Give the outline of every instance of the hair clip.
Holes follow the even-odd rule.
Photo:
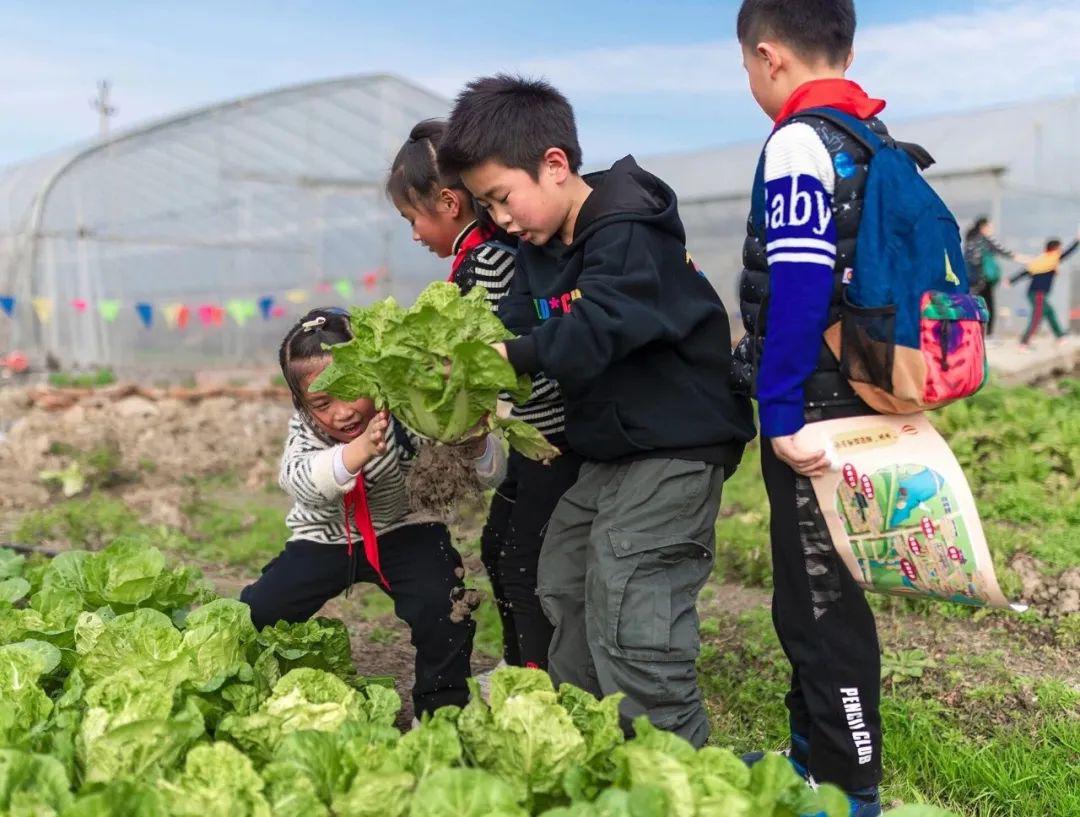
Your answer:
[[[302,329],[305,333],[314,331],[322,327],[326,322],[326,318],[323,316],[319,316],[313,319],[302,323]]]

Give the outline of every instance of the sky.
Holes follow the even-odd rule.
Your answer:
[[[0,167],[94,137],[98,115],[89,107],[98,79],[110,79],[117,113],[111,126],[118,130],[180,111],[286,85],[358,73],[396,73],[450,97],[471,77],[502,70],[546,77],[564,91],[575,105],[586,162],[597,163],[631,152],[643,155],[691,150],[762,137],[770,126],[749,95],[733,30],[738,0],[649,2],[592,0],[508,3],[502,16],[486,3],[345,0],[243,2],[86,0],[0,0]],[[886,115],[895,119],[1080,92],[1080,4],[1072,0],[855,0],[860,20],[852,78],[889,103]]]

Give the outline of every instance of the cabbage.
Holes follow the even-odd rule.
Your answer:
[[[559,453],[535,428],[521,421],[496,417],[497,401],[501,392],[508,392],[515,402],[525,402],[531,393],[531,377],[519,375],[490,345],[512,337],[486,304],[482,288],[476,288],[463,298],[454,284],[439,281],[427,287],[410,309],[403,309],[391,298],[351,312],[352,341],[330,347],[333,361],[310,386],[312,392],[325,392],[349,402],[364,397],[371,398],[379,409],[386,409],[423,437],[443,443],[457,443],[469,437],[482,424],[505,437],[511,446],[532,459],[551,459]]]

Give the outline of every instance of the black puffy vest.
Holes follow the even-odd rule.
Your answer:
[[[845,178],[836,172],[832,207],[837,233],[837,252],[828,325],[839,322],[844,270],[854,267],[855,244],[862,211],[862,197],[870,157],[867,149],[838,127],[811,114],[794,116],[789,122],[804,122],[816,130],[836,167],[838,154],[845,153],[856,171]],[[753,209],[747,221],[747,234],[743,248],[743,266],[739,286],[739,299],[745,333],[734,353],[733,370],[734,388],[744,394],[755,395],[757,368],[764,342],[769,283],[764,218],[756,219]],[[816,370],[805,385],[805,404],[807,408],[857,405],[862,403],[839,370],[838,362],[822,339]],[[870,118],[866,124],[877,133],[886,135],[885,126],[876,118]]]

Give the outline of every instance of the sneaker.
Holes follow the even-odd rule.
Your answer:
[[[1067,335],[1063,335],[1057,338],[1056,342],[1059,347],[1064,347],[1072,345],[1072,340],[1071,336]]]
[[[882,817],[882,807],[878,788],[876,786],[866,789],[847,793],[850,805],[849,817]]]
[[[809,752],[809,741],[800,735],[793,733],[791,737],[791,747],[778,753],[787,758],[795,771],[802,779],[808,779],[809,775],[804,758],[808,758]],[[764,758],[767,753],[762,751],[743,754],[741,758],[747,766],[751,767]]]
[[[849,817],[882,817],[882,809],[878,787],[875,786],[846,793],[849,803]],[[816,789],[818,785],[811,776],[807,781],[811,787]],[[800,817],[825,817],[823,812],[812,815],[800,815]]]

